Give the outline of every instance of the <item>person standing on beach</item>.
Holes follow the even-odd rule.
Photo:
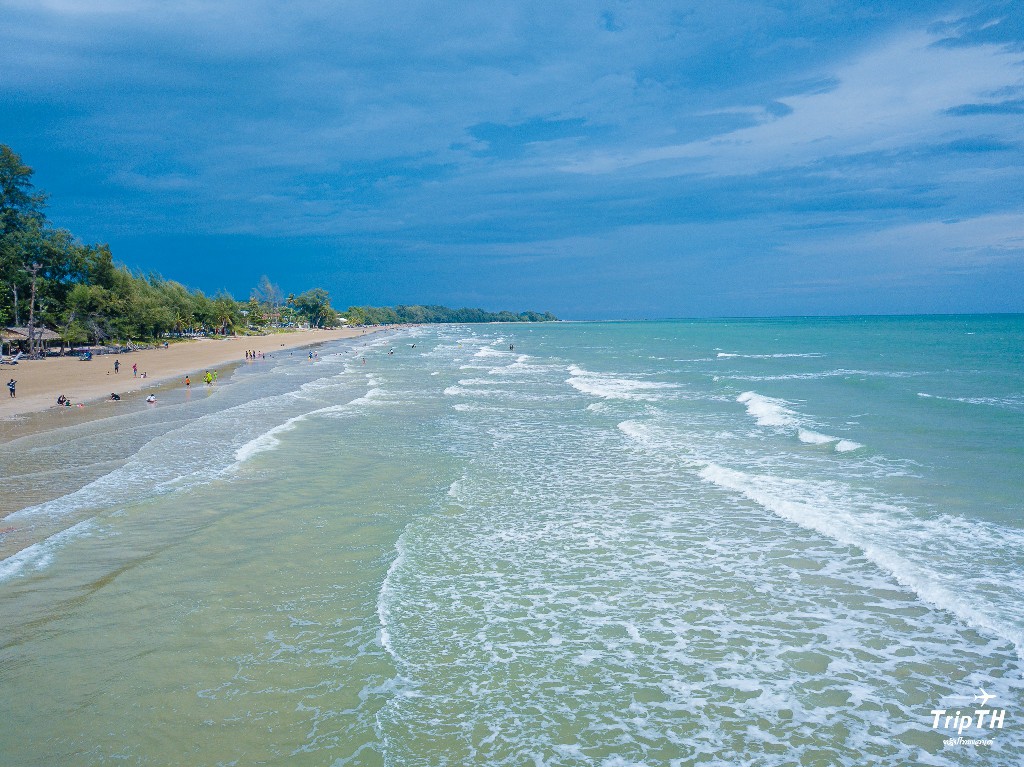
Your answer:
[[[191,383],[190,378],[187,374],[185,380],[185,384],[186,388],[189,388]]]
[[[115,359],[114,364],[114,370],[115,374],[118,374],[120,365],[119,360]]]
[[[16,383],[15,379],[11,378],[7,384],[11,398],[16,398]]]
[[[133,373],[133,377],[137,377],[137,363],[133,363],[132,367]]]

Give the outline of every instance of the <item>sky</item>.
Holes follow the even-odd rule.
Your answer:
[[[0,0],[0,137],[35,170],[34,183],[49,194],[49,220],[89,243],[108,242],[118,262],[212,293],[224,289],[245,300],[264,273],[287,293],[326,287],[334,305],[414,303],[552,312],[566,319],[989,312],[1024,312],[1024,3],[885,0],[715,0],[510,0],[503,2],[356,0],[177,0]]]

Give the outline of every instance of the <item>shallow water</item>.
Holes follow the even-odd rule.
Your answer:
[[[317,362],[293,355],[240,370],[232,380],[187,401],[19,441],[15,452],[36,455],[38,474],[55,461],[78,462],[95,475],[79,490],[6,517],[24,539],[0,565],[0,732],[2,764],[689,765],[1018,764],[1024,752],[1020,723],[1024,578],[1020,492],[1024,484],[1024,320],[1018,317],[937,318],[448,326],[322,348]],[[963,731],[992,745],[943,745],[957,731],[933,726],[932,710],[974,711],[980,688],[995,696],[988,708],[1006,711],[1003,728]]]

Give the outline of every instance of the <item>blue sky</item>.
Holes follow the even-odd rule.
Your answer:
[[[50,193],[50,219],[89,242],[109,242],[118,260],[210,292],[225,288],[243,299],[264,273],[288,292],[319,286],[330,289],[335,305],[415,303],[549,310],[568,318],[1024,311],[1024,2],[696,2],[552,0],[505,3],[345,1],[0,0],[0,138],[36,170],[35,183]]]

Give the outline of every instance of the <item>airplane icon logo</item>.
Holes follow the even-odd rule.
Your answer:
[[[988,701],[995,698],[996,696],[992,694],[988,694],[983,688],[979,688],[981,694],[973,696],[975,701],[980,701],[982,708],[986,705]]]

